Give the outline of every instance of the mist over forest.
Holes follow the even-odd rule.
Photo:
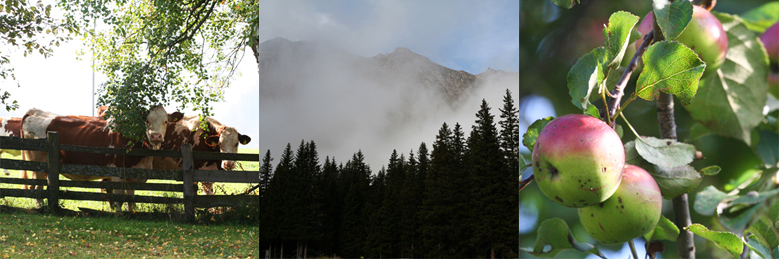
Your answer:
[[[295,145],[301,141],[315,140],[322,158],[328,156],[340,161],[348,160],[355,153],[361,150],[367,163],[375,172],[388,163],[388,157],[394,149],[403,154],[417,148],[421,142],[431,143],[442,123],[472,125],[482,99],[486,100],[492,109],[492,114],[499,114],[498,108],[507,89],[511,89],[513,100],[518,100],[518,73],[490,69],[475,75],[462,71],[456,71],[440,65],[410,49],[399,47],[389,53],[378,53],[370,58],[353,54],[334,45],[318,41],[293,41],[283,38],[274,38],[260,44],[260,151],[270,150],[272,154],[280,154],[288,143]],[[469,134],[471,127],[463,127],[464,134]]]

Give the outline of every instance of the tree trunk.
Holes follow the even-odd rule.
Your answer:
[[[282,259],[283,259],[283,248],[284,242],[282,241],[281,247],[280,254],[279,258]]]
[[[491,252],[490,257],[491,259],[495,259],[495,250],[493,245],[491,248]]]
[[[304,251],[303,255],[304,254],[303,258],[306,259],[307,259],[307,241],[305,241],[304,247]]]

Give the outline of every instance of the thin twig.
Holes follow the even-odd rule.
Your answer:
[[[608,118],[615,118],[620,105],[619,106],[620,101],[624,94],[624,90],[633,72],[637,67],[640,60],[647,47],[650,45],[654,38],[652,30],[644,36],[644,41],[638,48],[617,84],[611,94],[614,98],[609,101],[608,106]]]
[[[632,239],[628,241],[632,254],[634,259],[638,259],[637,251],[636,251],[634,243]]]

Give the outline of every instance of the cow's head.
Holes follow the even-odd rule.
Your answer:
[[[247,145],[251,140],[249,136],[238,133],[236,129],[232,127],[221,126],[221,127],[217,129],[218,135],[212,136],[206,139],[206,143],[213,146],[215,145],[219,145],[220,151],[223,153],[237,153],[239,144]],[[227,170],[231,170],[235,168],[235,161],[222,160],[222,168]]]
[[[159,150],[162,144],[167,128],[168,123],[172,123],[180,120],[183,116],[183,114],[179,112],[175,112],[169,115],[162,106],[157,106],[150,109],[146,117],[146,135],[152,150]]]

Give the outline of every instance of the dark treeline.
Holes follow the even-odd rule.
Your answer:
[[[269,149],[265,154],[260,169],[261,184],[260,237],[261,257],[265,257],[265,250],[271,250],[271,258],[319,256],[336,256],[344,258],[372,257],[439,258],[518,257],[518,188],[517,184],[519,136],[518,112],[507,89],[498,127],[487,103],[483,100],[470,134],[467,138],[458,123],[452,127],[444,122],[431,149],[423,142],[416,151],[410,150],[407,155],[393,150],[387,165],[374,174],[364,160],[362,152],[358,151],[344,165],[327,156],[321,165],[314,141],[302,141],[294,153],[290,143],[286,146],[274,170]]]

